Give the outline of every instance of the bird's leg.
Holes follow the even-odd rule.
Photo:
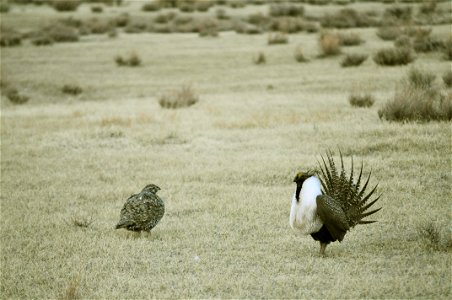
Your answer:
[[[326,257],[325,251],[327,244],[328,243],[324,243],[320,242],[320,254],[322,257]]]

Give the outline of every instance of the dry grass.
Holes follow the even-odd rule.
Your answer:
[[[191,86],[182,86],[181,88],[175,89],[168,92],[160,96],[159,101],[160,106],[164,108],[168,108],[173,109],[187,107],[191,106],[195,104],[199,101],[199,97]]]
[[[341,40],[338,34],[331,32],[325,31],[320,34],[319,39],[319,45],[321,53],[321,56],[332,56],[337,55],[341,53]]]
[[[378,118],[376,105],[366,109],[354,109],[345,100],[355,85],[381,99],[390,98],[395,82],[407,75],[405,67],[383,68],[370,62],[352,70],[339,66],[340,57],[313,60],[302,66],[293,61],[294,45],[302,44],[307,57],[317,54],[317,36],[305,33],[290,36],[292,44],[264,48],[270,62],[261,69],[250,63],[251,57],[265,46],[267,35],[241,35],[230,32],[217,39],[200,39],[197,34],[120,34],[117,40],[102,36],[81,37],[81,43],[63,43],[50,47],[36,47],[27,43],[19,47],[2,49],[2,79],[33,97],[27,105],[12,105],[6,97],[1,98],[1,206],[0,231],[1,257],[0,294],[6,299],[78,297],[90,299],[197,298],[317,298],[398,298],[450,299],[450,250],[431,251],[416,229],[420,222],[434,221],[444,234],[450,226],[451,139],[449,122],[405,123],[385,122]],[[355,227],[342,242],[329,246],[327,259],[318,256],[318,245],[309,237],[298,236],[288,225],[291,195],[296,187],[291,182],[296,171],[316,166],[320,153],[338,146],[358,162],[362,160],[383,193],[377,224]],[[167,213],[151,235],[138,235],[113,229],[125,199],[151,181],[163,188],[159,193],[166,201]],[[203,100],[188,109],[161,109],[157,95],[187,82],[192,83]],[[111,60],[117,54],[129,53],[135,48],[146,61],[140,68],[118,68]],[[450,63],[430,54],[419,56],[415,63],[430,71],[441,75]],[[13,5],[10,13],[2,16],[2,22],[28,25],[37,20],[27,6],[22,13]],[[375,28],[355,30],[367,41],[357,51],[370,53],[386,45],[375,34]],[[77,82],[84,90],[79,99],[62,100],[60,88],[68,82]],[[85,213],[95,219],[87,228],[67,224],[75,212]],[[140,11],[142,3],[131,1],[129,6],[105,7],[104,14]],[[58,14],[44,5],[35,9],[42,15]],[[92,13],[83,3],[76,12],[77,16]],[[449,32],[449,26],[435,26],[433,32]],[[380,5],[373,3],[354,2],[358,6]],[[250,9],[267,9],[263,6],[249,6]],[[235,11],[225,8],[232,17]]]

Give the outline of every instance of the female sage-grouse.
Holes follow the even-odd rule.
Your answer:
[[[126,201],[120,213],[120,219],[115,228],[117,229],[122,228],[133,231],[146,231],[150,232],[152,228],[154,228],[164,215],[165,209],[163,200],[155,194],[161,189],[159,187],[153,184],[149,184],[138,194],[131,195]]]
[[[376,221],[367,221],[362,219],[380,210],[380,208],[369,211],[367,210],[381,197],[379,196],[369,202],[369,200],[377,188],[377,184],[369,193],[365,195],[365,191],[368,185],[370,177],[370,172],[362,188],[361,182],[363,167],[362,163],[358,178],[354,183],[353,164],[353,158],[351,161],[351,172],[350,177],[346,175],[343,162],[342,154],[340,152],[341,170],[338,170],[332,157],[331,152],[327,152],[327,161],[322,157],[323,164],[319,163],[320,167],[319,171],[298,172],[294,180],[297,185],[296,190],[293,196],[290,215],[290,225],[293,229],[297,230],[306,235],[310,235],[316,240],[320,242],[320,255],[325,256],[326,245],[337,240],[341,242],[348,230],[358,224],[368,224]]]

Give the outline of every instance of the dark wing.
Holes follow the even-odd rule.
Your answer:
[[[342,241],[346,233],[350,228],[348,220],[346,215],[339,202],[333,198],[327,195],[320,195],[316,197],[317,209],[317,213],[324,224],[332,236],[334,238],[340,241]]]

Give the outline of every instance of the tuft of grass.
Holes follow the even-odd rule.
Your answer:
[[[452,249],[452,239],[449,231],[447,228],[443,230],[448,232],[443,232],[442,228],[438,225],[432,221],[429,222],[425,222],[417,225],[417,232],[420,240],[427,249],[435,251],[448,251]]]
[[[411,63],[415,58],[413,52],[410,48],[398,47],[399,48],[393,47],[395,48],[384,48],[377,51],[377,52],[373,57],[374,62],[379,65],[386,66],[390,66],[405,65]]]
[[[344,58],[341,63],[341,66],[344,67],[358,66],[362,64],[368,57],[368,55],[366,54],[347,54]]]
[[[62,91],[64,94],[77,95],[81,94],[83,90],[82,89],[80,86],[72,84],[66,84],[62,87]]]
[[[79,39],[79,32],[76,28],[66,25],[60,23],[56,23],[54,24],[46,27],[41,30],[38,34],[50,38],[55,42],[77,42]]]
[[[75,300],[80,299],[79,293],[78,291],[80,284],[81,278],[80,274],[71,279],[65,291],[63,298],[65,300]]]
[[[351,106],[360,107],[370,107],[375,103],[375,99],[371,94],[367,93],[366,94],[352,93],[349,97],[349,99],[348,99]]]
[[[166,108],[173,109],[182,108],[191,106],[195,104],[199,101],[199,97],[195,92],[190,86],[183,86],[182,88],[175,90],[170,91],[162,95],[159,99],[159,103],[162,108]]]
[[[268,37],[268,45],[285,44],[287,44],[289,40],[287,34],[281,32],[277,32],[275,33],[270,33]]]
[[[86,228],[87,228],[94,222],[94,218],[89,216],[74,215],[76,216],[72,216],[67,223],[69,225],[77,227]]]
[[[381,26],[383,27],[379,27],[376,33],[378,37],[379,37],[383,40],[395,40],[400,36],[403,34],[403,30],[398,26]]]
[[[401,35],[394,41],[394,45],[395,47],[410,48],[412,47],[412,42],[410,37],[406,35]]]
[[[218,35],[218,23],[213,19],[207,19],[203,20],[199,23],[198,28],[199,35],[202,37],[217,37]]]
[[[253,62],[256,64],[265,64],[266,62],[266,57],[264,53],[263,52],[259,52],[258,54],[253,57]]]
[[[320,34],[318,42],[319,42],[319,46],[321,51],[321,56],[325,57],[326,56],[332,56],[337,55],[341,53],[341,41],[339,36],[335,33],[327,31],[325,31]]]
[[[140,57],[135,52],[131,52],[128,57],[124,58],[123,57],[119,55],[115,57],[115,61],[118,66],[124,66],[135,67],[140,66],[142,62]]]
[[[297,46],[295,49],[294,53],[294,57],[297,62],[307,62],[308,60],[305,56],[304,54],[301,46]]]
[[[437,87],[432,84],[433,80],[429,74],[412,70],[409,71],[408,77],[396,91],[394,97],[385,104],[378,112],[380,119],[385,119],[389,121],[396,121],[400,122],[411,121],[418,121],[422,122],[435,121],[450,121],[452,118],[452,93],[445,94]]]
[[[6,96],[10,101],[11,103],[16,104],[23,104],[29,101],[29,97],[24,95],[19,94],[18,90],[14,88],[9,88],[6,92]]]
[[[452,86],[452,70],[449,69],[449,70],[444,73],[442,77],[444,84],[445,82],[446,87],[451,88]]]

